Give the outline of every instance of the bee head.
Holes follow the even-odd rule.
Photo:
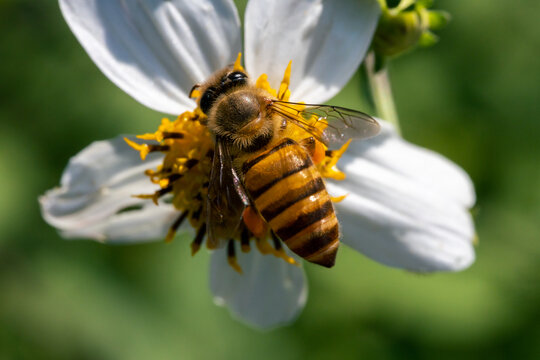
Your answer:
[[[199,102],[199,106],[204,113],[208,114],[210,110],[220,96],[228,92],[237,87],[246,85],[248,82],[248,77],[246,73],[239,71],[233,71],[229,68],[222,70],[217,73],[207,82],[206,86],[203,85],[202,94]]]
[[[273,136],[273,123],[268,116],[265,98],[256,89],[246,89],[233,92],[218,99],[210,111],[208,125],[211,131],[216,135],[226,139],[233,145],[243,150],[248,150],[254,146],[262,147],[268,143]]]

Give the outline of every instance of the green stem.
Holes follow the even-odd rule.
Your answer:
[[[366,56],[365,63],[366,72],[377,116],[393,124],[398,132],[401,133],[400,128],[399,121],[392,93],[390,81],[387,68],[384,65],[380,70],[376,71],[376,61],[374,52],[371,52]]]

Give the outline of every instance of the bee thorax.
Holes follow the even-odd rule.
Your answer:
[[[226,131],[235,132],[251,121],[256,120],[256,118],[260,116],[260,106],[257,98],[248,92],[243,91],[239,91],[222,98],[216,106],[214,114],[216,125]]]

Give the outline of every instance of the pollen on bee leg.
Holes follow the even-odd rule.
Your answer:
[[[186,210],[179,216],[171,226],[169,229],[164,242],[168,243],[172,242],[179,226],[181,225],[188,215],[190,211]]]
[[[194,256],[199,250],[201,246],[203,240],[206,233],[206,223],[203,223],[199,229],[198,228],[196,236],[190,245],[191,249],[191,255]]]
[[[301,140],[300,143],[309,153],[314,164],[319,164],[324,160],[326,155],[325,151],[325,145],[316,139],[312,136]]]
[[[249,230],[255,237],[259,238],[263,238],[267,231],[267,226],[265,222],[261,216],[256,212],[252,206],[247,206],[242,215],[244,223]]]
[[[241,268],[238,263],[236,258],[235,245],[235,240],[231,239],[230,239],[227,246],[227,256],[228,264],[236,271],[241,274],[243,273]]]

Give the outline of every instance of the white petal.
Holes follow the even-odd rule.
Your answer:
[[[72,31],[92,59],[109,79],[127,93],[143,104],[158,111],[177,115],[195,106],[187,93],[195,83],[202,81],[215,71],[234,61],[241,48],[240,23],[236,8],[231,0],[168,1],[154,0],[125,1],[117,0],[60,0],[61,10]]]
[[[350,193],[343,202],[337,204],[338,216],[341,222],[344,242],[368,256],[386,265],[416,271],[457,271],[470,266],[475,257],[472,241],[475,235],[473,222],[468,210],[474,203],[474,189],[470,179],[464,171],[441,155],[406,142],[387,124],[383,123],[383,131],[375,138],[354,143],[339,164],[348,176],[345,181],[328,183],[330,192],[334,194]]]
[[[213,252],[211,257],[210,286],[215,298],[215,302],[219,305],[227,306],[233,315],[243,321],[255,327],[264,329],[288,323],[295,319],[303,308],[307,298],[307,286],[303,269],[299,266],[291,265],[283,260],[272,255],[262,255],[254,248],[248,253],[238,253],[238,260],[244,274],[239,274],[228,265],[226,249],[221,249]]]
[[[308,102],[323,103],[339,92],[359,66],[371,41],[379,17],[380,9],[376,0],[335,1],[307,0],[286,0],[282,1],[264,0],[251,0],[248,4],[245,16],[245,39],[246,67],[252,76],[258,76],[262,73],[267,73],[271,85],[278,86],[288,62],[292,60],[291,91],[294,99]]]
[[[145,193],[152,193],[159,187],[150,182],[144,171],[160,164],[162,155],[151,153],[143,163],[138,153],[126,144],[121,136],[111,140],[94,142],[71,159],[63,174],[60,187],[49,190],[39,199],[43,217],[50,224],[60,230],[63,236],[71,238],[92,238],[100,241],[121,242],[134,242],[156,240],[162,240],[178,213],[171,205],[163,203],[156,207],[150,200],[136,199],[133,195]],[[130,211],[118,212],[131,207],[141,207]]]

